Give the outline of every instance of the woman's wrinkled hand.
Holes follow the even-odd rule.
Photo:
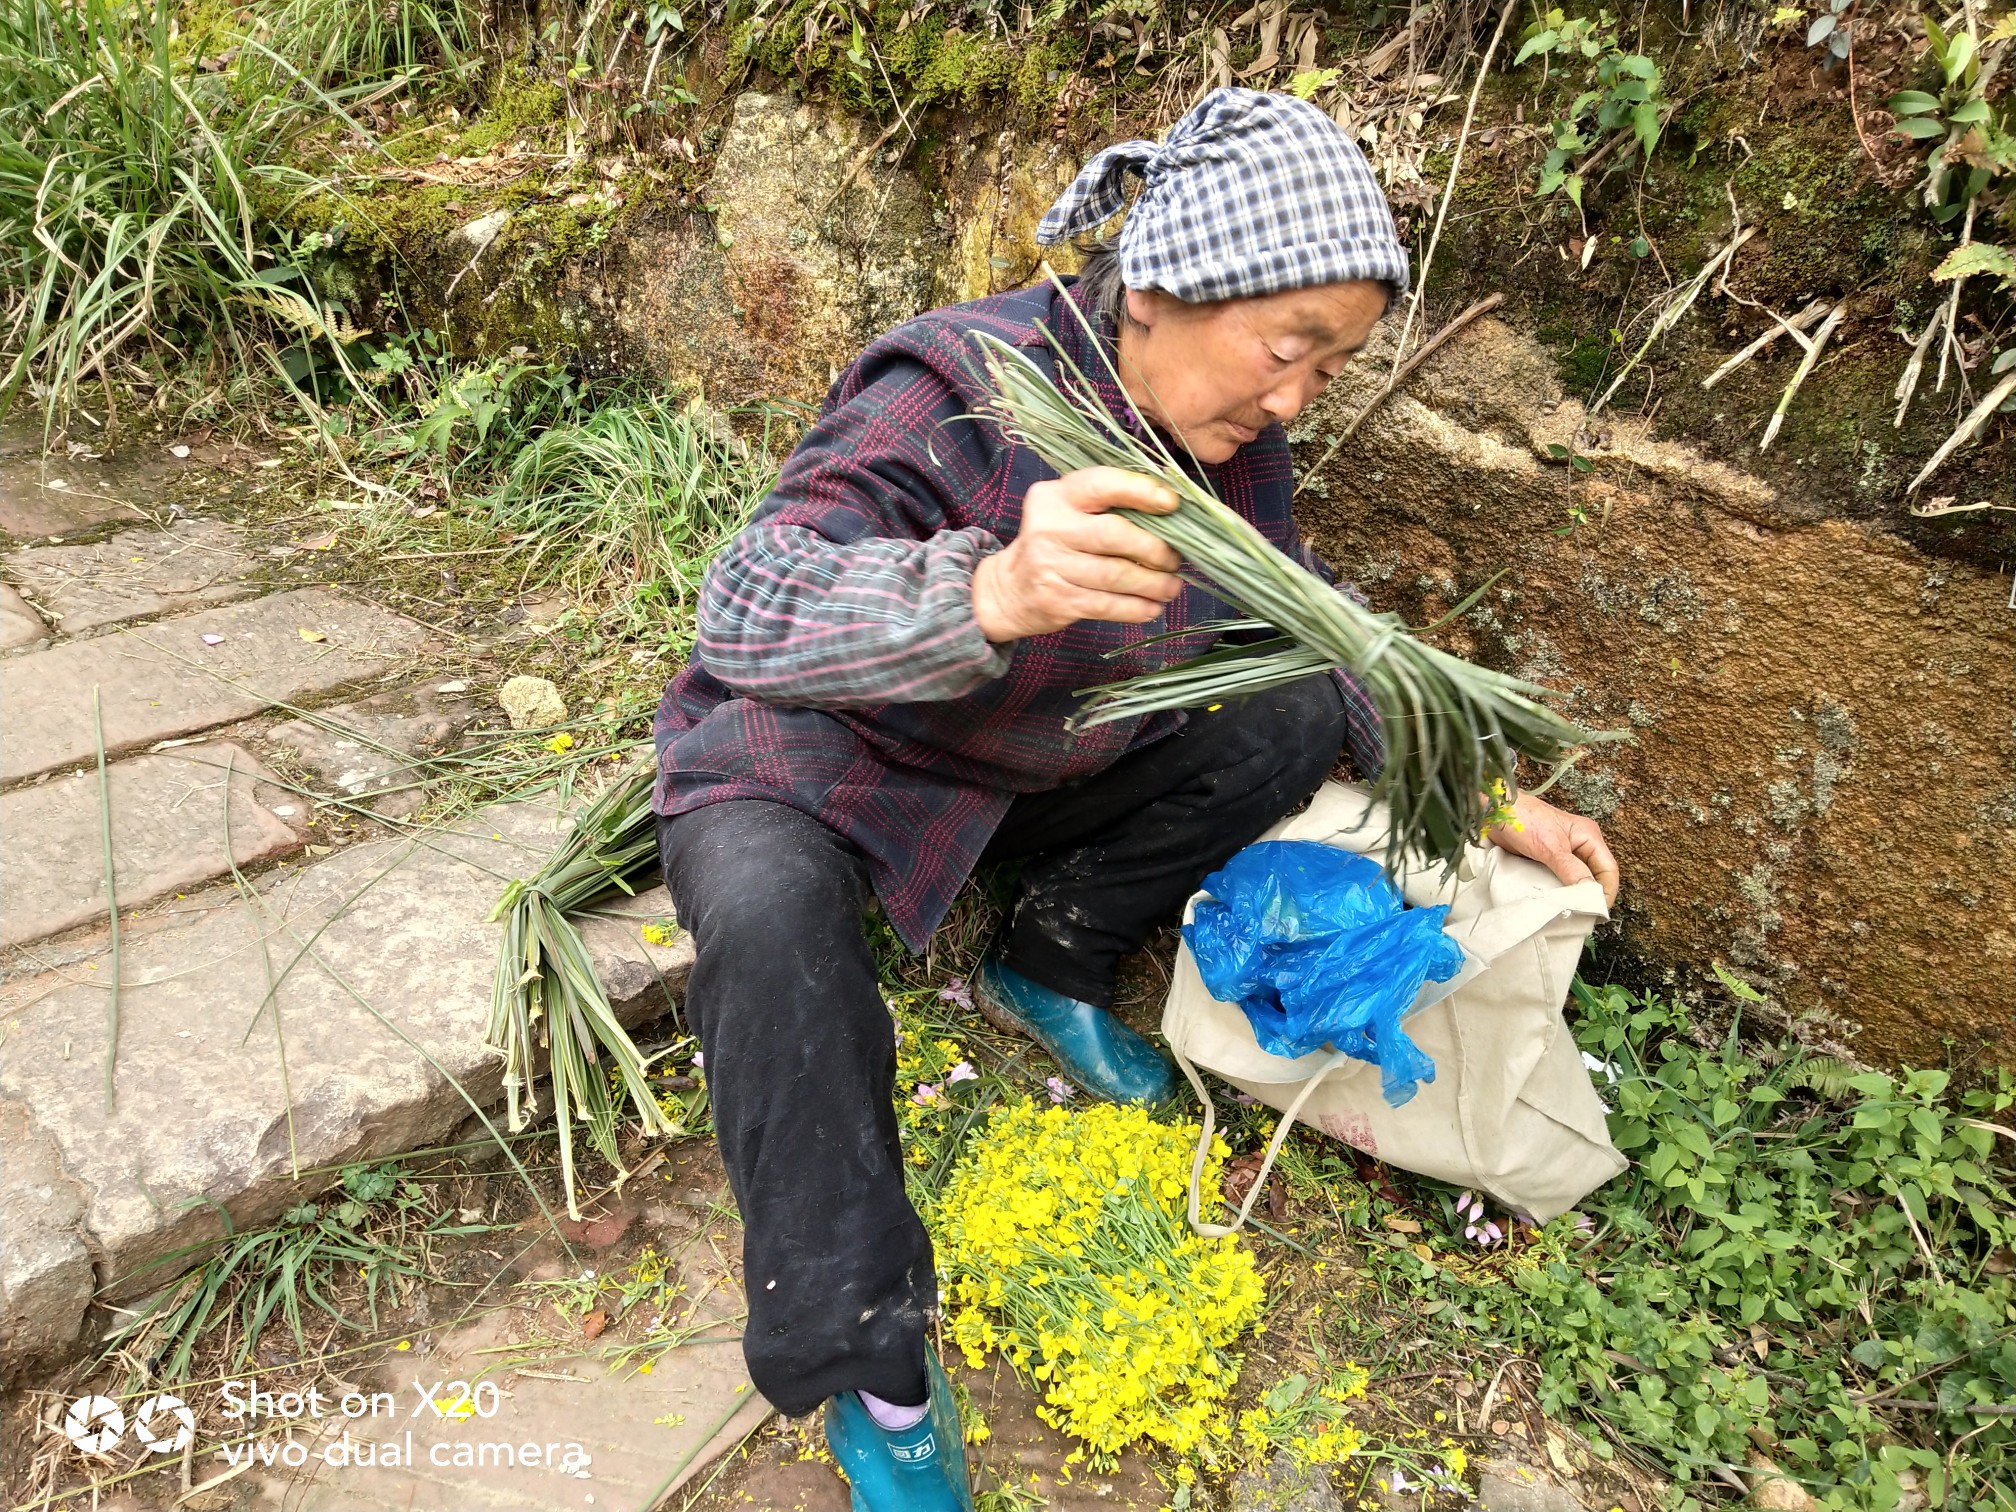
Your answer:
[[[1084,619],[1139,624],[1155,620],[1183,588],[1176,572],[1181,560],[1175,550],[1113,510],[1171,513],[1178,505],[1174,493],[1148,477],[1101,466],[1032,485],[1025,497],[1019,533],[1006,548],[983,559],[973,575],[974,617],[988,641],[998,644],[1057,631]]]
[[[1545,864],[1565,885],[1593,879],[1602,885],[1606,905],[1614,904],[1621,884],[1618,864],[1595,820],[1569,813],[1533,795],[1521,793],[1512,807],[1513,821],[1492,827],[1486,837],[1498,846]]]

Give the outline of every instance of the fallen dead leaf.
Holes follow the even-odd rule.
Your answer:
[[[1409,1219],[1389,1216],[1383,1220],[1386,1227],[1394,1231],[1402,1233],[1417,1234],[1423,1230],[1419,1222]]]
[[[585,1315],[582,1321],[583,1334],[586,1339],[593,1340],[600,1336],[608,1325],[609,1319],[605,1310],[598,1308]]]
[[[1567,1442],[1549,1428],[1546,1438],[1546,1451],[1551,1462],[1557,1471],[1569,1478],[1575,1478],[1578,1472],[1569,1457]]]
[[[324,551],[331,549],[337,544],[339,537],[337,532],[332,532],[295,543],[299,548],[307,550]]]
[[[305,627],[298,627],[298,634],[303,642],[320,643],[327,641],[326,635],[322,632]]]

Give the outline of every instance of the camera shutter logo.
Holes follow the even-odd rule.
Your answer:
[[[193,1413],[180,1398],[163,1393],[141,1403],[131,1426],[141,1445],[158,1454],[179,1453],[193,1441],[195,1430]]]
[[[116,1400],[95,1394],[78,1398],[70,1406],[61,1425],[64,1433],[79,1450],[90,1455],[105,1455],[119,1445],[129,1424]],[[135,1438],[144,1447],[158,1454],[179,1453],[192,1442],[196,1431],[193,1413],[179,1397],[161,1393],[142,1402],[131,1423]]]
[[[122,1439],[126,1424],[123,1411],[115,1400],[101,1395],[87,1395],[72,1402],[62,1423],[63,1432],[80,1451],[94,1456],[109,1453]]]

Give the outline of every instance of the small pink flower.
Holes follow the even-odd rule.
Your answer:
[[[942,1095],[941,1085],[921,1082],[915,1090],[911,1101],[918,1106],[928,1106],[939,1101]]]
[[[974,1009],[974,1002],[970,988],[963,978],[952,978],[939,994],[939,1000],[954,1003],[963,1008],[970,1010]]]
[[[967,1081],[976,1081],[980,1078],[969,1060],[961,1060],[950,1069],[946,1078],[946,1086]]]
[[[705,1063],[704,1053],[697,1051],[694,1054],[692,1061],[693,1066],[698,1069],[704,1069]]]
[[[1481,1197],[1467,1191],[1461,1194],[1457,1202],[1457,1217],[1465,1221],[1463,1232],[1465,1238],[1486,1247],[1499,1243],[1504,1237],[1504,1229],[1494,1221],[1486,1221],[1485,1207]]]
[[[1245,1093],[1241,1092],[1235,1095],[1235,1101],[1239,1106],[1251,1107],[1259,1105],[1259,1100]]]
[[[1059,1076],[1054,1075],[1047,1078],[1045,1084],[1053,1103],[1061,1104],[1075,1094],[1075,1088]]]

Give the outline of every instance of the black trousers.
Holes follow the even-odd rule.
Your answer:
[[[930,1240],[906,1197],[894,1104],[895,1038],[862,923],[871,890],[863,857],[838,833],[785,804],[738,800],[659,820],[660,859],[678,918],[697,944],[685,1008],[702,1041],[722,1157],[744,1223],[745,1353],[754,1385],[786,1415],[803,1415],[840,1390],[864,1390],[898,1403],[924,1400],[923,1337],[937,1291]],[[1100,1005],[1110,1005],[1118,963],[1178,912],[1203,877],[1314,793],[1341,751],[1346,716],[1331,679],[1317,677],[1194,715],[1182,730],[1069,787],[1017,797],[983,859],[1026,861],[1004,945],[1006,963],[1038,983]]]

